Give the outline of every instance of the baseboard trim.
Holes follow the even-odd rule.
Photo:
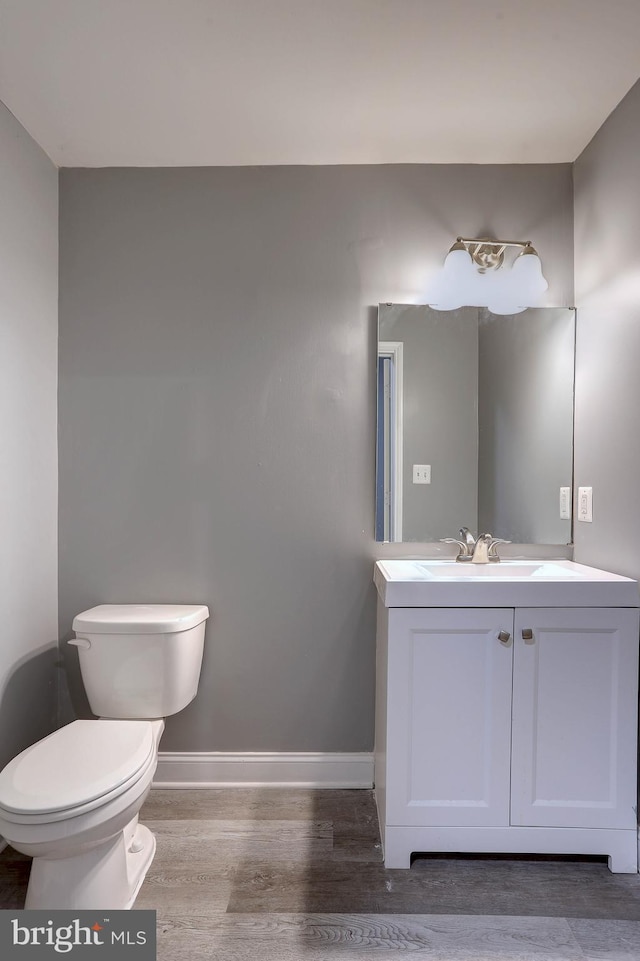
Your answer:
[[[371,788],[373,784],[373,753],[313,753],[265,752],[247,753],[205,752],[182,753],[160,752],[153,787],[166,789],[236,786],[331,788]]]

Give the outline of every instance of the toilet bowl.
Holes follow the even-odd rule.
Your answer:
[[[14,848],[34,858],[25,908],[68,908],[101,907],[114,909],[131,907],[155,851],[155,840],[148,829],[137,823],[138,812],[149,791],[157,763],[157,746],[164,726],[162,721],[76,720],[23,752],[4,769],[0,794],[0,832]]]
[[[17,850],[33,858],[25,908],[30,909],[124,909],[131,908],[156,850],[152,832],[138,822],[138,813],[150,789],[157,764],[160,737],[164,729],[164,720],[153,713],[144,719],[139,716],[141,701],[145,711],[165,708],[167,714],[175,713],[195,696],[202,655],[206,607],[157,605],[119,607],[104,605],[76,618],[74,625],[83,678],[90,676],[103,709],[116,711],[114,718],[74,721],[22,752],[0,772],[0,834]],[[135,694],[136,683],[131,681],[130,669],[140,672],[141,693]],[[96,698],[87,691],[93,708]]]

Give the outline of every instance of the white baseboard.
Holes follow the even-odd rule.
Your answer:
[[[182,753],[160,752],[158,764],[153,783],[154,788],[200,788],[230,786],[333,788],[371,788],[373,784],[373,753],[248,753],[204,752]]]

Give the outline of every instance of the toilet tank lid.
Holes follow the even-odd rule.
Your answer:
[[[205,605],[145,604],[127,604],[121,605],[106,604],[97,606],[75,616],[72,627],[74,631],[95,634],[141,634],[182,632],[197,626],[209,617],[209,610]]]

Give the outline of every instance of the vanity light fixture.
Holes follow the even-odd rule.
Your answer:
[[[468,238],[458,237],[446,257],[443,266],[433,279],[426,292],[428,305],[439,310],[450,310],[465,306],[483,306],[497,314],[516,314],[530,307],[540,306],[542,295],[549,285],[542,273],[541,261],[530,241],[504,241],[485,238]],[[521,248],[509,269],[503,269],[506,248]]]

